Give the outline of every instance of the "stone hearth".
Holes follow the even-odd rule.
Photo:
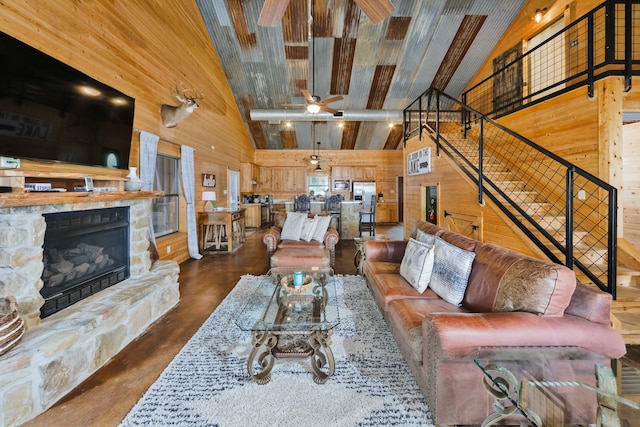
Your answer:
[[[179,267],[174,261],[158,261],[152,264],[149,252],[149,218],[151,214],[151,198],[101,201],[96,197],[95,201],[78,203],[0,208],[0,296],[13,295],[17,299],[21,316],[25,321],[27,331],[21,342],[14,348],[0,357],[0,425],[18,425],[43,412],[98,369],[177,303],[179,299],[178,275]],[[130,278],[110,287],[44,319],[40,319],[40,308],[44,301],[40,293],[43,264],[43,246],[46,223],[42,215],[46,213],[105,208],[117,206],[130,206]]]

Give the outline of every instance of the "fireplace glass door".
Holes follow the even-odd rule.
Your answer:
[[[44,215],[47,226],[43,247],[44,253],[43,287],[40,292],[45,299],[41,312],[41,318],[46,317],[72,304],[128,278],[129,274],[129,216],[128,207],[113,208],[48,214]]]

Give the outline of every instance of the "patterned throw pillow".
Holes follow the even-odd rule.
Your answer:
[[[324,242],[324,237],[327,231],[331,221],[331,216],[325,215],[316,215],[317,223],[316,228],[314,232],[313,239],[319,242]]]
[[[400,274],[406,280],[420,293],[424,292],[427,288],[432,274],[432,270],[434,263],[434,246],[426,244],[410,238],[406,248],[405,253],[400,268]]]
[[[475,252],[466,251],[448,243],[440,238],[436,238],[434,250],[434,266],[429,287],[439,296],[446,301],[457,306],[461,305],[467,285],[473,262],[475,258]]]
[[[311,241],[314,235],[318,223],[317,219],[319,218],[316,216],[312,218],[304,218],[300,239],[309,242]]]
[[[546,261],[524,258],[515,262],[505,273],[501,279],[496,295],[494,305],[494,311],[501,312],[523,311],[542,315],[561,316],[569,303],[575,287],[575,282],[572,278],[571,272],[560,266],[555,266],[551,263]],[[559,275],[564,271],[568,281]]]
[[[280,236],[281,240],[300,240],[301,234],[305,219],[307,219],[307,213],[289,212],[286,217]]]

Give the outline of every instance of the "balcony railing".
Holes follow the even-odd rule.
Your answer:
[[[595,82],[604,77],[616,75],[624,76],[626,90],[631,89],[632,75],[640,75],[640,0],[610,0],[597,7],[541,43],[522,54],[514,55],[515,59],[494,71],[492,75],[463,93],[461,101],[473,109],[491,118],[496,118],[578,87],[587,85],[589,95],[593,96]]]

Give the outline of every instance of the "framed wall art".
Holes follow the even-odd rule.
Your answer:
[[[202,174],[203,178],[203,187],[215,187],[216,185],[216,179],[214,174]]]

